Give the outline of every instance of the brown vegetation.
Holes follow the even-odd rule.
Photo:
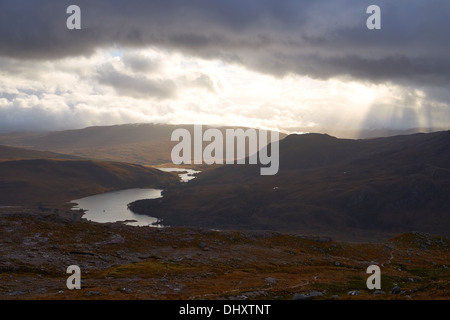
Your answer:
[[[233,299],[352,299],[449,299],[450,267],[450,243],[447,239],[420,233],[411,233],[398,236],[379,244],[334,242],[324,238],[313,238],[263,231],[213,231],[204,229],[133,227],[120,224],[100,224],[89,222],[75,222],[61,221],[53,215],[33,217],[31,216],[0,216],[0,299]],[[366,269],[372,263],[381,267],[381,292],[366,288]],[[68,290],[66,286],[66,268],[71,265],[78,265],[81,269],[81,290]]]

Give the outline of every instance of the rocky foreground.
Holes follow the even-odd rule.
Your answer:
[[[0,299],[167,299],[400,299],[450,299],[450,241],[443,237],[420,233],[411,233],[400,235],[382,243],[344,243],[322,238],[312,238],[271,232],[215,231],[205,229],[133,227],[119,223],[101,224],[84,221],[68,221],[53,215],[15,215],[0,215]],[[381,269],[381,290],[369,290],[366,285],[368,265],[377,264]],[[65,272],[70,265],[78,265],[81,270],[81,289],[68,290],[66,282],[71,275]]]

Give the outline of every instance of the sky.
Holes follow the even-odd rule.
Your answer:
[[[446,0],[369,0],[213,0],[127,0],[0,0],[0,132],[31,130],[60,130],[129,123],[207,124],[255,127],[290,132],[352,130],[427,128],[450,128],[450,2]],[[67,7],[74,4],[81,8],[81,29],[68,30],[66,22],[68,18]],[[369,5],[378,5],[381,11],[381,29],[368,30],[366,23],[371,14],[366,12]]]

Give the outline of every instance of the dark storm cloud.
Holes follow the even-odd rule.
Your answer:
[[[449,0],[399,0],[395,1],[317,0],[247,0],[243,1],[229,0],[212,1],[208,0],[155,0],[151,1],[93,0],[66,1],[62,0],[14,1],[0,0],[0,55],[26,59],[54,59],[69,56],[88,55],[98,48],[116,45],[135,47],[157,46],[180,51],[204,58],[216,58],[239,63],[256,70],[274,75],[281,76],[291,72],[324,79],[336,76],[348,76],[371,81],[407,81],[417,84],[434,84],[448,85],[450,78],[450,20],[448,16],[450,5]],[[66,7],[71,4],[80,5],[82,12],[82,30],[70,31],[66,29]],[[368,30],[366,26],[366,8],[372,4],[380,5],[382,12],[382,30]],[[130,68],[139,68],[144,61],[135,60],[130,63]]]

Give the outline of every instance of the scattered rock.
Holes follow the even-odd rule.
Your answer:
[[[339,298],[339,295],[333,295],[332,294],[331,299],[335,299]]]
[[[353,296],[358,296],[360,295],[360,291],[356,290],[352,291],[350,291],[349,290],[348,295]]]
[[[334,264],[335,266],[339,266],[342,264],[338,261],[335,261]]]
[[[323,296],[323,293],[319,291],[313,290],[312,290],[307,294],[300,294],[298,293],[294,295],[293,300],[306,300],[311,298]]]
[[[391,291],[392,294],[397,294],[401,293],[401,288],[399,286],[395,286]]]
[[[203,249],[206,248],[206,243],[202,242],[200,242],[198,246]]]
[[[13,296],[18,295],[23,295],[27,293],[24,291],[12,291],[7,294]]]
[[[110,245],[123,244],[125,242],[125,238],[120,235],[116,234],[114,234],[111,238],[100,243],[100,244],[105,245]]]
[[[323,296],[323,293],[318,291],[313,290],[309,292],[308,295],[310,297],[314,297]]]
[[[265,296],[268,294],[264,291],[252,291],[250,292],[245,292],[241,295],[251,299],[257,299],[259,297]]]
[[[304,294],[295,294],[293,298],[293,300],[305,300],[309,298],[309,296]]]
[[[277,280],[276,279],[271,277],[269,277],[265,278],[265,280],[266,284],[270,285],[272,284],[276,284],[277,282]]]
[[[385,292],[381,290],[376,290],[372,293],[375,294],[385,294]]]
[[[84,294],[86,297],[89,297],[97,295],[101,295],[101,292],[95,291],[89,291]]]

